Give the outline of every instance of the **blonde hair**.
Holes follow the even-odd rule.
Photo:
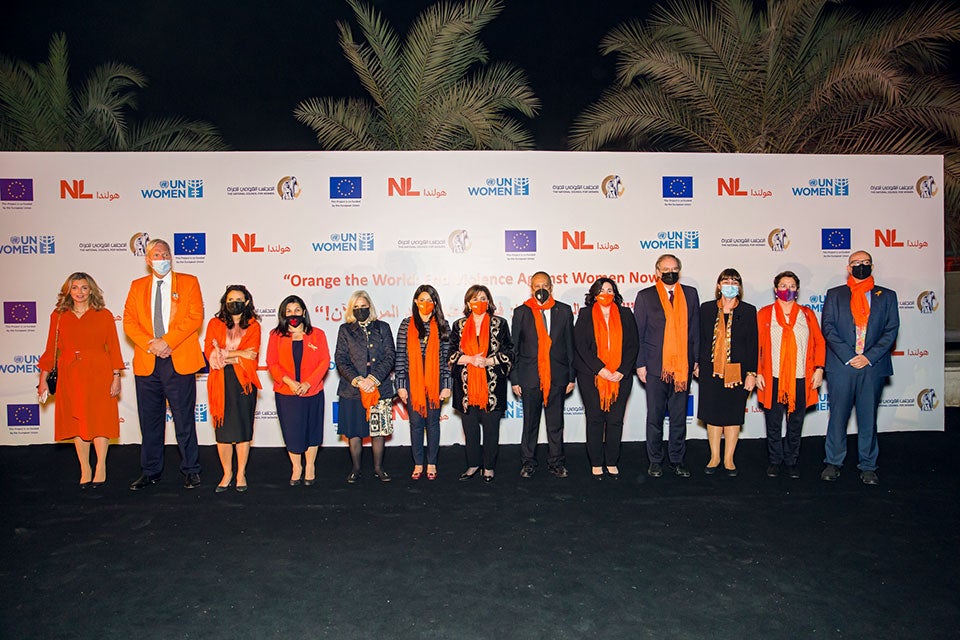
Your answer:
[[[377,320],[377,314],[376,309],[368,293],[364,290],[356,290],[350,297],[347,304],[345,319],[345,323],[352,323],[357,322],[356,318],[353,313],[354,307],[358,299],[363,299],[369,304],[370,310],[370,320]]]
[[[70,294],[71,283],[80,280],[86,280],[90,288],[89,301],[89,307],[96,311],[102,310],[105,306],[105,304],[102,291],[93,278],[88,274],[84,272],[74,272],[68,276],[61,287],[57,301],[56,310],[61,312],[74,309],[74,301]]]

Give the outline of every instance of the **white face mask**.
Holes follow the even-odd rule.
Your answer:
[[[170,272],[172,264],[170,260],[152,260],[151,264],[154,271],[160,276],[164,276]]]

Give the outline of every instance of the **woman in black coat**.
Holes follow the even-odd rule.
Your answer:
[[[348,438],[353,468],[347,479],[347,483],[356,483],[361,477],[362,440],[370,436],[374,462],[374,476],[384,483],[391,479],[382,468],[385,437],[392,435],[392,404],[395,391],[391,375],[396,357],[392,330],[388,324],[377,319],[375,308],[367,292],[360,290],[353,293],[348,301],[345,320],[339,329],[335,353],[335,360],[340,378],[338,389],[339,401],[338,433]]]
[[[756,384],[758,344],[757,312],[754,306],[742,301],[743,291],[741,276],[734,268],[727,268],[718,275],[714,300],[704,302],[700,307],[699,397],[698,416],[707,426],[711,458],[704,470],[708,475],[715,473],[720,464],[720,442],[722,437],[726,443],[723,464],[728,476],[737,476],[737,470],[733,458],[740,431],[744,423],[746,400]]]
[[[609,278],[598,278],[585,296],[585,305],[580,311],[574,327],[575,365],[578,377],[577,381],[585,411],[587,451],[594,479],[603,479],[604,466],[611,479],[619,479],[620,475],[618,465],[626,404],[633,384],[633,375],[639,350],[639,342],[636,321],[631,310],[622,306],[623,299],[615,282]]]
[[[482,465],[484,481],[493,481],[499,446],[499,432],[507,401],[506,397],[513,360],[513,350],[508,323],[504,318],[494,315],[496,310],[489,289],[482,285],[472,285],[464,296],[464,317],[454,322],[451,329],[449,362],[452,370],[454,407],[461,415],[466,448],[467,468],[459,480],[468,480],[476,476]],[[481,425],[483,434],[483,445],[481,450]]]

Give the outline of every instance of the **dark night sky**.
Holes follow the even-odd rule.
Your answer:
[[[298,101],[315,96],[363,96],[363,91],[340,51],[335,21],[353,16],[347,5],[339,0],[290,1],[283,3],[252,2],[247,0],[171,0],[153,3],[125,0],[95,0],[89,3],[35,0],[17,3],[5,10],[6,34],[0,47],[2,54],[36,64],[45,59],[50,36],[58,30],[67,33],[73,82],[77,83],[99,63],[114,61],[130,64],[145,73],[151,84],[140,92],[140,116],[175,115],[209,121],[218,127],[229,145],[236,150],[309,150],[318,148],[311,130],[295,121],[291,113]],[[529,122],[539,149],[566,149],[566,134],[576,114],[593,101],[614,79],[614,58],[599,55],[598,44],[604,34],[631,17],[645,18],[654,0],[607,0],[601,3],[582,0],[505,0],[505,10],[481,33],[493,59],[512,62],[525,70],[542,104],[540,116]],[[418,12],[433,2],[425,0],[377,0],[373,2],[402,35]],[[876,0],[863,0],[854,4],[876,4]]]

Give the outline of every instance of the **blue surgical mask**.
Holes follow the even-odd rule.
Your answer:
[[[153,270],[160,276],[164,276],[170,272],[172,264],[170,260],[152,260],[152,266]]]
[[[737,285],[725,284],[720,286],[721,293],[723,297],[729,299],[736,298],[739,294],[739,286]]]

